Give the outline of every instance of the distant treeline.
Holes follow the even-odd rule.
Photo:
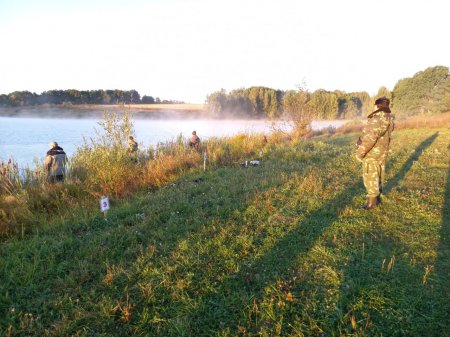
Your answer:
[[[371,97],[367,92],[361,92],[327,91],[322,89],[311,92],[302,89],[283,91],[265,87],[256,87],[236,89],[228,93],[224,90],[212,93],[206,97],[207,110],[211,116],[218,117],[229,116],[249,118],[278,118],[282,116],[288,111],[312,111],[315,119],[347,119],[367,115],[372,111],[375,98],[384,95],[391,99],[393,111],[399,116],[405,116],[428,113],[437,113],[450,111],[450,83],[449,68],[444,66],[435,66],[419,72],[412,77],[399,80],[391,92],[385,87],[381,87],[376,95]],[[184,102],[169,100],[162,100],[145,95],[141,97],[137,90],[98,90],[82,91],[71,89],[69,90],[51,90],[38,94],[27,91],[18,91],[5,95],[0,95],[0,107],[12,107],[51,104],[63,105],[80,104],[168,104]],[[301,107],[306,106],[306,110]]]
[[[302,90],[302,95],[298,95],[298,90],[282,91],[264,87],[253,87],[245,89],[237,89],[228,93],[224,90],[212,93],[206,99],[208,110],[213,116],[229,115],[261,118],[268,117],[275,118],[281,116],[294,105],[308,105],[308,111],[314,111],[314,118],[323,119],[344,119],[367,115],[372,111],[375,99],[381,96],[385,96],[391,99],[393,111],[399,116],[404,116],[428,113],[437,113],[450,111],[450,84],[449,67],[437,66],[416,73],[413,77],[399,80],[392,91],[382,86],[376,95],[372,97],[366,92],[352,92],[317,90],[313,92]]]
[[[247,89],[240,89],[234,90],[227,94],[224,90],[210,94],[207,98],[207,107],[209,112],[214,116],[227,115],[237,116],[242,115],[258,118],[268,117],[273,118],[281,117],[286,109],[287,101],[296,97],[297,91],[293,90],[285,91],[276,90],[264,87],[252,87]],[[316,118],[324,119],[337,118],[351,118],[370,111],[371,96],[365,92],[346,93],[341,91],[335,91],[331,92],[323,90],[318,90],[312,93],[307,93],[309,106],[316,112]]]
[[[164,100],[145,95],[141,97],[139,93],[135,90],[123,91],[125,90],[95,90],[83,91],[72,89],[67,90],[50,90],[38,94],[27,91],[16,91],[6,95],[4,94],[0,95],[0,106],[7,107],[30,106],[46,104],[167,104],[182,103],[184,102],[169,100]]]

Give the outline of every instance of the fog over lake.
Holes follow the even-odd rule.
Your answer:
[[[20,167],[34,166],[34,161],[43,159],[48,149],[48,144],[52,141],[57,141],[69,156],[75,152],[76,148],[83,144],[83,137],[90,137],[95,136],[95,129],[102,130],[98,123],[101,119],[42,118],[32,117],[0,117],[0,160],[8,160],[11,156],[17,161]],[[260,120],[239,120],[159,119],[134,119],[133,122],[136,138],[141,148],[176,139],[181,133],[184,138],[188,138],[194,129],[203,141],[214,136],[230,136],[241,132],[250,133],[270,133],[273,129],[271,122]],[[346,121],[314,121],[311,126],[315,130],[330,126],[340,126]]]

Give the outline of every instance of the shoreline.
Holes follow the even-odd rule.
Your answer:
[[[96,137],[96,129],[101,129],[98,123],[102,119],[97,116],[90,118],[74,118],[70,115],[65,118],[42,116],[35,116],[7,117],[0,117],[0,132],[5,136],[0,143],[0,160],[6,161],[12,156],[20,167],[33,166],[36,158],[40,161],[42,156],[47,150],[47,145],[50,140],[58,141],[70,157],[83,142],[83,138]],[[229,119],[225,120],[201,118],[176,118],[180,116],[171,116],[170,119],[158,118],[133,118],[133,130],[142,150],[175,139],[180,135],[188,137],[193,130],[197,130],[204,141],[213,137],[228,137],[240,133],[246,133],[253,134],[258,133],[269,134],[277,130],[288,130],[290,126],[282,122],[273,124],[270,120]],[[313,121],[312,126],[314,131],[326,128],[332,123],[337,128],[346,121]]]

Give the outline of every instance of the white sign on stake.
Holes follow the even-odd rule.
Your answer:
[[[106,213],[109,209],[110,208],[109,201],[108,197],[102,197],[100,201],[100,205],[101,213],[102,211],[105,215],[106,217]]]

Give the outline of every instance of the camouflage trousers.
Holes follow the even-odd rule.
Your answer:
[[[380,195],[382,191],[382,185],[384,180],[385,168],[385,164],[383,161],[382,163],[375,161],[363,161],[362,165],[363,169],[363,181],[367,192],[367,196],[372,197],[376,197]]]

